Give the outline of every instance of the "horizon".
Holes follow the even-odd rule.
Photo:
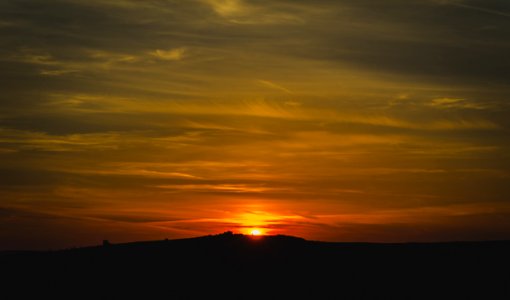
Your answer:
[[[305,1],[279,0],[156,0],[152,1],[4,0],[0,8],[0,250],[62,249],[109,240],[115,243],[196,237],[229,231],[250,234],[295,236],[315,241],[388,243],[510,240],[510,66],[510,2],[499,0],[396,0],[382,3],[376,0]]]
[[[26,252],[30,253],[35,252],[47,252],[75,250],[115,246],[126,246],[142,244],[168,242],[175,242],[199,239],[216,238],[221,238],[226,237],[230,238],[241,237],[249,240],[260,241],[269,238],[286,238],[297,239],[305,242],[334,245],[374,245],[372,246],[381,245],[401,246],[410,245],[441,245],[464,244],[482,244],[505,243],[510,243],[510,239],[488,240],[459,240],[437,241],[404,241],[394,242],[344,241],[340,242],[336,241],[331,241],[311,240],[296,236],[282,234],[260,235],[256,235],[228,231],[220,233],[210,234],[200,236],[195,236],[171,239],[166,238],[153,240],[147,240],[127,241],[117,242],[106,239],[95,244],[69,246],[64,248],[30,249],[20,249],[0,250],[0,254],[3,253],[7,254],[12,253],[21,253]]]

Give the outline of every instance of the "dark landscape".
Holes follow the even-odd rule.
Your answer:
[[[309,241],[300,238],[280,235],[255,237],[227,232],[218,235],[176,240],[153,241],[118,244],[105,243],[101,246],[41,252],[3,252],[0,257],[5,299],[28,299],[31,294],[43,299],[254,299],[422,299],[507,299],[510,295],[510,241],[378,244],[368,243],[332,243]]]

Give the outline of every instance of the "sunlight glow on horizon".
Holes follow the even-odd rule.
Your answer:
[[[253,236],[257,236],[262,235],[262,232],[258,229],[254,229],[250,231],[250,234]]]

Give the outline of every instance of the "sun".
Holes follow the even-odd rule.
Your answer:
[[[250,234],[253,236],[259,236],[263,233],[261,231],[257,229],[254,229],[250,231]]]

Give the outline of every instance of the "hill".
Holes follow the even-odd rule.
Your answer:
[[[11,294],[6,299],[25,299],[33,293],[44,299],[300,299],[428,299],[434,298],[459,299],[475,298],[482,299],[508,299],[510,295],[510,241],[478,242],[389,244],[351,243],[331,243],[308,241],[300,238],[285,236],[254,237],[229,233],[218,235],[187,239],[141,242],[122,244],[107,244],[101,246],[45,252],[13,252],[0,254],[0,264],[5,277],[3,281],[4,295]]]

